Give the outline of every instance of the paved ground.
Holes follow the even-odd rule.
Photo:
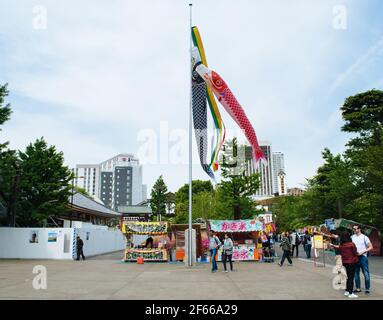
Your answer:
[[[371,256],[369,258],[369,265],[370,273],[383,278],[383,257]],[[328,265],[335,265],[335,255],[331,253],[326,251],[325,258],[325,264]],[[303,259],[306,260],[306,255],[303,249],[302,245],[300,245],[299,248],[299,255],[298,257]],[[323,257],[321,252],[319,257],[318,262],[323,262]],[[279,248],[278,250],[279,245],[277,242],[276,247],[277,251],[280,256],[281,252]],[[311,256],[313,257],[313,252]],[[295,256],[296,252],[294,252]]]
[[[184,264],[170,263],[146,263],[142,265],[121,262],[122,253],[118,252],[93,258],[85,261],[74,261],[0,260],[0,299],[175,299],[325,299],[345,299],[340,291],[334,290],[331,285],[333,276],[331,268],[315,267],[309,262],[294,258],[294,267],[286,266],[280,267],[275,263],[243,262],[235,264],[235,273],[210,273],[210,264],[200,264],[191,269],[186,268]],[[35,290],[32,286],[33,277],[32,270],[35,265],[45,265],[48,273],[47,290]],[[372,294],[368,298],[363,293],[359,299],[383,299],[383,279],[373,277],[372,286]],[[219,264],[220,272],[223,266]]]

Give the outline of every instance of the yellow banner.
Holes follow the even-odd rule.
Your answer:
[[[323,239],[323,235],[314,235],[313,239],[314,243],[314,248],[317,249],[323,249],[324,247]]]
[[[168,226],[168,222],[149,222],[131,221],[127,221],[123,223],[122,231],[123,233],[134,234],[163,234],[167,233]]]

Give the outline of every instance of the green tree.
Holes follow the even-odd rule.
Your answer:
[[[219,196],[220,197],[218,201],[235,220],[243,218],[250,218],[254,216],[256,203],[252,198],[260,186],[259,176],[257,173],[253,174],[246,174],[245,170],[247,158],[246,157],[246,146],[238,146],[235,138],[231,141],[225,143],[221,164],[222,175],[224,179],[218,184]],[[218,208],[218,210],[222,210],[224,208]]]
[[[215,198],[215,194],[211,192],[205,191],[204,191],[197,193],[193,198],[193,220],[199,219],[203,219],[206,223],[207,220],[216,218],[215,211],[216,205]]]
[[[71,194],[71,187],[70,183],[73,177],[72,173],[68,167],[64,165],[64,157],[62,152],[57,152],[55,146],[48,146],[45,140],[41,138],[30,144],[26,148],[25,152],[19,152],[21,173],[22,172],[20,183],[21,211],[18,216],[18,220],[25,225],[34,226],[42,225],[46,221],[50,215],[55,215],[66,211],[69,198]]]
[[[150,204],[153,214],[157,215],[157,217],[161,217],[161,215],[165,215],[166,213],[167,194],[168,190],[166,185],[161,175],[157,180],[154,185],[151,192],[151,197]]]
[[[189,201],[189,184],[184,184],[175,194],[175,214],[174,223],[188,223]],[[200,202],[196,198],[198,194],[205,193],[212,194],[212,198],[214,195],[214,188],[210,180],[205,181],[201,180],[192,180],[192,196],[193,200],[192,207],[192,219],[194,220],[198,218],[202,218],[202,216],[198,216],[199,213],[194,213],[195,207]]]
[[[5,208],[6,216],[4,224],[14,227],[19,195],[19,186],[20,174],[19,161],[16,152],[7,148],[8,142],[0,142],[0,202],[2,207]],[[0,85],[0,126],[10,119],[12,111],[9,103],[5,103],[5,99],[8,95],[7,84],[3,85]]]
[[[8,95],[7,84],[3,85],[0,85],[0,126],[10,119],[10,116],[12,112],[11,108],[9,103],[5,104],[5,99]],[[6,147],[8,143],[1,143],[1,140],[0,142],[0,151]],[[1,133],[1,129],[0,127],[0,131]]]
[[[345,153],[355,171],[355,181],[357,193],[354,201],[354,215],[357,220],[363,223],[371,224],[383,230],[383,126],[383,91],[375,89],[352,96],[346,99],[344,104],[341,108],[343,118],[345,123],[341,129],[345,132],[349,132],[355,135],[349,142]]]

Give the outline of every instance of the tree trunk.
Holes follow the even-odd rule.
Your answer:
[[[239,202],[240,198],[240,196],[238,188],[234,180],[232,181],[233,185],[233,206],[234,216],[234,220],[238,220],[241,219],[241,210]]]
[[[235,204],[234,207],[234,220],[240,220],[241,218],[241,209],[239,205],[237,204]]]
[[[338,200],[338,216],[340,220],[342,217],[342,204],[341,200]]]

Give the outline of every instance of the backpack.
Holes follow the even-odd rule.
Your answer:
[[[219,249],[221,246],[221,244],[219,240],[217,240],[217,237],[214,237],[214,239],[217,245],[217,249]]]
[[[299,234],[297,233],[295,234],[296,238],[295,244],[297,245],[300,245],[301,244],[301,240]]]

